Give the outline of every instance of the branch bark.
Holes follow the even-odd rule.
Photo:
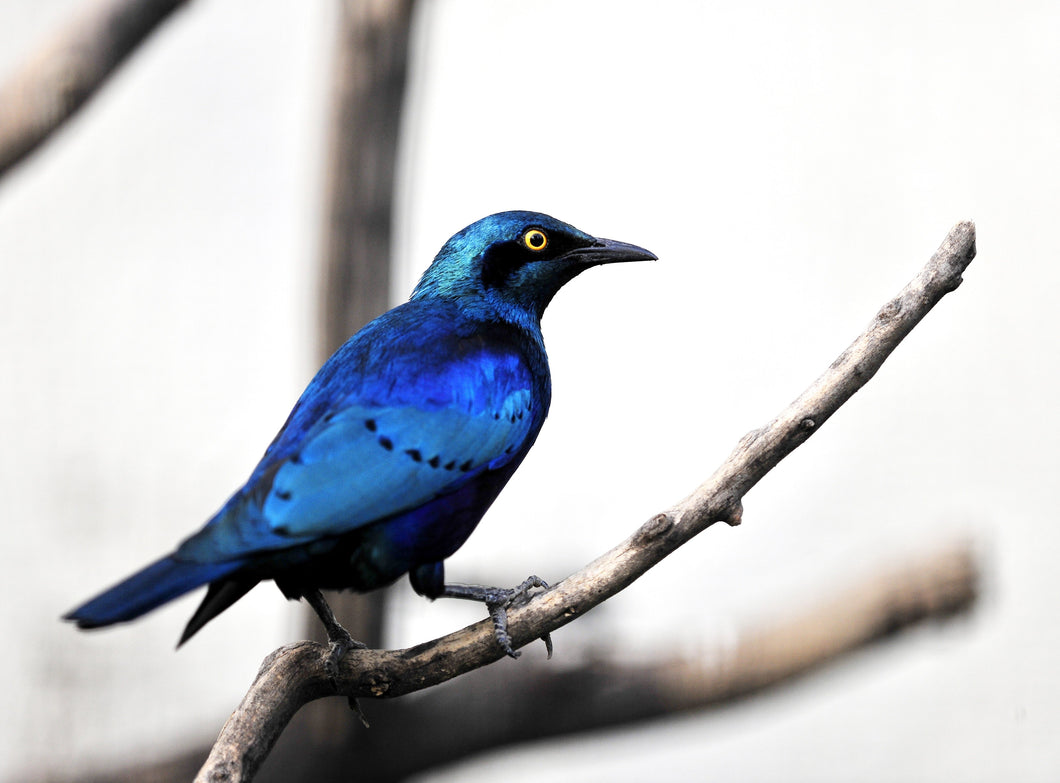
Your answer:
[[[0,177],[35,150],[71,117],[100,88],[115,69],[147,38],[154,29],[187,0],[97,0],[37,50],[0,89]]]
[[[306,755],[305,745],[291,739],[292,722],[257,779],[276,781],[337,781],[347,779],[349,769],[356,769],[360,778],[378,783],[394,783],[504,746],[639,723],[684,712],[722,708],[735,701],[768,692],[869,647],[879,646],[903,631],[963,614],[975,606],[980,576],[975,551],[966,541],[955,541],[891,565],[876,568],[828,591],[824,600],[803,607],[778,604],[778,611],[754,628],[742,630],[734,642],[696,656],[666,655],[633,662],[609,649],[576,650],[574,638],[563,644],[563,665],[558,667],[537,655],[516,664],[488,666],[413,700],[401,699],[368,711],[372,726],[367,732],[348,716],[344,724],[361,728],[348,742]],[[409,737],[416,738],[408,753],[395,754],[386,750],[409,744]]]
[[[877,313],[870,325],[802,395],[764,427],[747,434],[717,471],[688,497],[648,521],[623,542],[576,573],[509,612],[509,629],[516,648],[564,625],[621,590],[691,538],[719,520],[735,526],[741,520],[743,496],[782,459],[819,429],[836,410],[871,378],[894,349],[943,296],[959,286],[962,273],[975,256],[975,230],[972,222],[957,223],[921,272]],[[393,698],[438,684],[504,657],[494,638],[491,621],[485,620],[446,636],[408,649],[351,651],[343,661],[337,684],[330,681],[325,671],[326,648],[310,641],[281,648],[268,657],[246,697],[225,725],[196,781],[250,781],[292,715],[307,702],[329,695]]]
[[[342,770],[356,769],[360,779],[391,783],[491,750],[520,743],[631,724],[684,712],[717,708],[765,692],[812,673],[834,661],[888,641],[905,630],[959,616],[973,609],[979,592],[980,568],[972,546],[957,540],[829,591],[826,600],[804,609],[782,607],[775,620],[741,633],[734,646],[711,650],[701,657],[666,656],[634,664],[615,657],[609,649],[584,652],[572,663],[571,648],[565,644],[563,668],[537,658],[508,666],[489,666],[470,673],[458,683],[432,690],[425,699],[393,701],[386,710],[372,710],[370,731],[359,731],[347,741],[314,747],[308,757],[305,738],[292,738],[293,722],[257,777],[264,780],[346,780]],[[83,783],[165,783],[192,779],[209,750],[205,747],[168,760],[76,779]],[[400,746],[416,736],[415,752],[397,754],[377,750]]]

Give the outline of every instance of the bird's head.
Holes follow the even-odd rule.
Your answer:
[[[509,211],[488,216],[463,229],[446,242],[414,290],[412,299],[442,298],[455,300],[485,316],[493,313],[510,320],[537,322],[548,304],[559,289],[585,269],[607,263],[657,259],[654,254],[637,246],[616,241],[596,238],[547,215],[525,211]]]

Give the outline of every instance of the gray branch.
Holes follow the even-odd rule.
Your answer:
[[[737,700],[774,690],[857,652],[893,640],[902,631],[964,615],[975,606],[980,578],[976,554],[967,541],[955,541],[859,575],[850,583],[831,586],[824,599],[803,607],[775,601],[777,611],[756,626],[740,632],[733,644],[707,650],[700,656],[675,655],[663,649],[652,659],[625,660],[619,649],[576,649],[572,639],[562,644],[563,665],[558,667],[539,653],[517,663],[484,667],[413,700],[400,699],[378,707],[365,703],[372,726],[367,732],[347,712],[344,722],[331,725],[332,736],[343,740],[317,744],[308,754],[301,721],[294,720],[257,779],[286,782],[296,779],[324,783],[347,780],[353,768],[362,780],[393,783],[510,745],[639,723],[684,712],[723,708]],[[408,753],[394,754],[388,750],[409,744],[409,738],[416,738]],[[347,737],[340,727],[353,729]]]
[[[0,176],[26,157],[59,128],[102,86],[110,75],[149,35],[158,25],[187,0],[98,0],[89,5],[74,19],[40,47],[0,89]]]
[[[716,472],[687,498],[649,520],[623,542],[576,573],[508,613],[513,646],[519,647],[563,626],[626,587],[684,543],[719,520],[735,526],[741,520],[743,496],[783,458],[813,434],[848,399],[870,379],[900,342],[943,296],[959,286],[962,273],[975,256],[975,228],[971,221],[957,224],[917,277],[879,311],[869,326],[811,386],[768,425],[745,436]],[[492,624],[488,619],[441,638],[404,650],[367,650],[350,652],[343,661],[338,683],[331,683],[324,668],[328,648],[310,641],[283,647],[268,656],[245,698],[224,727],[196,781],[250,781],[293,714],[310,701],[331,695],[370,698],[392,698],[434,686],[504,657],[494,638]]]

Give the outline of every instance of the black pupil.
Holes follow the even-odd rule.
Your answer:
[[[542,247],[544,243],[544,235],[538,231],[533,231],[528,236],[528,243],[531,247],[538,248]]]

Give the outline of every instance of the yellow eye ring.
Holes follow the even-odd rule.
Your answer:
[[[541,229],[531,228],[526,231],[522,237],[522,241],[525,247],[530,250],[536,252],[544,251],[548,244],[548,237]]]

